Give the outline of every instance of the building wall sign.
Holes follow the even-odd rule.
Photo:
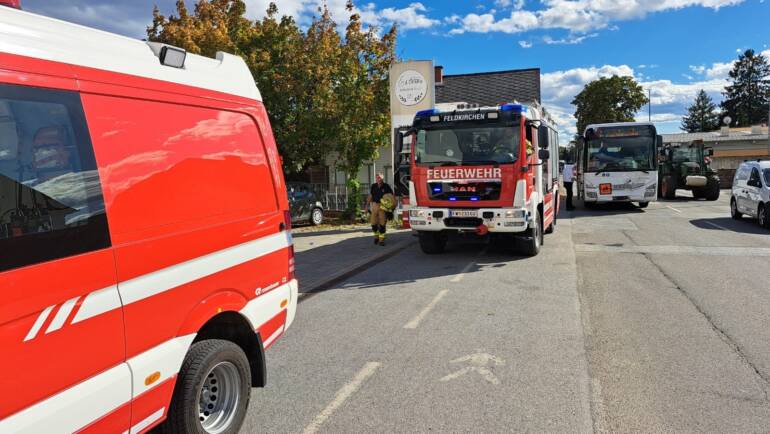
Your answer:
[[[419,104],[426,97],[428,89],[428,83],[424,76],[415,70],[406,70],[400,74],[397,80],[395,92],[398,100],[403,106],[413,106]]]

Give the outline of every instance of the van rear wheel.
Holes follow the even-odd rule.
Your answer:
[[[238,433],[244,420],[250,399],[251,377],[249,362],[242,348],[229,341],[212,339],[198,342],[192,345],[182,365],[175,387],[169,411],[168,418],[162,427],[163,432],[169,434],[234,434]]]

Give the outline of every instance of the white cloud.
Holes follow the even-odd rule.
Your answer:
[[[520,42],[519,40],[519,45],[523,48],[530,48],[534,45],[531,42],[522,40]]]
[[[483,33],[493,32],[516,33],[534,29],[564,29],[582,33],[610,27],[610,22],[640,19],[651,13],[660,12],[697,6],[717,10],[724,7],[740,4],[746,0],[541,0],[542,8],[534,11],[514,9],[510,16],[498,19],[493,14],[489,13],[483,15],[469,14],[460,20],[462,26],[451,30],[452,35],[468,32]],[[512,1],[503,1],[510,5]]]
[[[441,21],[427,17],[428,11],[424,4],[416,1],[403,8],[395,8],[391,7],[378,10],[375,3],[367,3],[353,9],[352,13],[360,14],[362,22],[368,25],[383,27],[397,24],[401,30],[422,29],[428,28],[438,25]],[[340,26],[344,26],[351,14],[346,8],[347,0],[283,0],[277,2],[279,14],[293,16],[300,24],[307,24],[313,15],[317,15],[319,9],[325,5],[329,10],[333,18]],[[247,8],[247,16],[252,19],[264,17],[265,13],[270,2],[276,0],[246,0]]]
[[[543,39],[544,42],[549,45],[574,45],[579,44],[583,42],[587,39],[597,37],[598,33],[589,34],[580,36],[569,36],[565,38],[558,39],[554,39],[549,36],[545,36]]]

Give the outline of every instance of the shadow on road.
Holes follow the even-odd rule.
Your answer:
[[[729,217],[721,217],[717,218],[706,218],[690,220],[690,223],[698,228],[710,230],[726,230],[737,233],[761,235],[768,235],[770,238],[770,230],[760,227],[755,219],[744,218],[740,220],[735,220]]]
[[[362,228],[338,229],[333,229],[317,231],[310,230],[298,232],[292,232],[292,238],[300,238],[313,236],[326,235],[340,234],[359,233],[367,233],[372,230],[366,227],[360,227]],[[303,227],[298,227],[301,229]],[[309,226],[302,226],[307,227]]]
[[[450,239],[445,253],[437,255],[428,255],[421,252],[419,245],[415,243],[404,251],[373,268],[349,278],[339,287],[350,290],[380,288],[397,285],[404,285],[427,279],[445,277],[456,276],[460,273],[471,274],[483,271],[487,269],[504,267],[508,263],[529,258],[517,255],[513,249],[493,247],[485,240],[476,240],[460,237],[454,237]]]
[[[560,218],[570,219],[603,216],[634,214],[642,214],[646,211],[640,208],[634,203],[623,202],[595,205],[588,209],[581,200],[575,200],[575,209],[568,212],[564,206],[561,207],[559,217]]]

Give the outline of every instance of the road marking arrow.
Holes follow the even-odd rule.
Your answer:
[[[505,365],[505,361],[495,356],[485,353],[480,352],[461,357],[451,361],[450,363],[467,363],[470,365],[463,368],[440,379],[440,381],[445,382],[456,379],[471,372],[475,372],[481,375],[484,380],[495,385],[500,384],[500,380],[487,367],[491,364],[495,366],[501,366]]]

